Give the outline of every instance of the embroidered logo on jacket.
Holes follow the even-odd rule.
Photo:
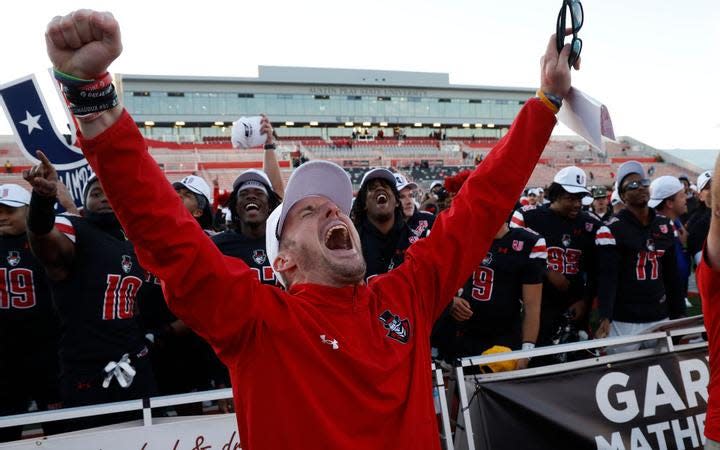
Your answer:
[[[19,264],[21,259],[18,251],[9,251],[9,253],[7,257],[7,261],[10,266],[15,267]]]
[[[668,226],[663,224],[659,226],[661,233],[666,234],[668,233]]]
[[[328,345],[332,347],[333,351],[339,349],[339,344],[337,340],[328,337],[324,334],[323,334],[319,336],[321,337],[320,338],[323,343]]]
[[[398,341],[404,344],[408,342],[410,337],[410,326],[408,318],[402,319],[397,315],[393,314],[390,310],[386,310],[379,316],[379,320],[383,323],[384,328],[388,330],[387,337]]]
[[[132,262],[131,257],[127,255],[123,255],[122,257],[121,264],[122,269],[126,274],[130,272],[132,268]]]

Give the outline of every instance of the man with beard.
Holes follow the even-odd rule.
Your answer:
[[[583,325],[594,295],[595,285],[595,253],[594,236],[601,223],[581,210],[582,199],[590,193],[587,189],[585,172],[578,167],[570,166],[560,170],[555,176],[553,182],[547,189],[550,205],[544,208],[529,206],[524,207],[514,213],[510,223],[510,227],[527,227],[544,237],[547,247],[547,270],[543,284],[540,331],[538,337],[538,345],[549,345],[553,343],[553,337],[561,324],[565,313],[569,312],[573,319]]]
[[[597,232],[596,240],[598,247],[598,295],[600,314],[600,324],[595,337],[634,335],[668,318],[678,318],[684,313],[685,303],[681,295],[681,287],[678,281],[673,228],[671,221],[666,217],[656,214],[654,209],[648,207],[650,181],[645,178],[645,172],[640,162],[630,161],[619,166],[616,187],[626,207]],[[652,341],[638,344],[611,347],[606,350],[611,353],[635,350],[655,345]]]
[[[58,348],[60,324],[51,296],[45,272],[30,251],[26,233],[26,222],[30,193],[17,184],[2,184],[0,188],[0,285],[0,367],[4,368],[0,373],[0,416],[26,413],[32,401],[36,402],[38,409],[42,411],[60,406]],[[0,443],[21,439],[22,426],[0,428]],[[43,425],[45,435],[53,432],[52,424]]]
[[[346,171],[331,162],[314,161],[301,165],[290,178],[283,202],[268,218],[266,230],[268,257],[287,290],[259,283],[256,274],[238,258],[224,258],[188,214],[149,153],[133,118],[113,99],[98,100],[93,106],[102,113],[89,119],[80,114],[86,109],[71,105],[80,127],[79,145],[102,181],[144,264],[161,277],[171,309],[210,342],[232,373],[239,430],[243,445],[256,450],[290,448],[437,450],[440,446],[431,394],[429,331],[445,304],[482,258],[530,176],[552,132],[561,100],[570,91],[569,44],[559,55],[552,35],[541,63],[541,86],[536,97],[525,102],[509,132],[467,180],[448,213],[439,215],[432,234],[409,248],[406,262],[396,269],[365,284],[365,263],[360,248],[360,238],[348,216],[352,201],[352,186]],[[121,50],[119,26],[110,13],[78,11],[50,22],[46,42],[58,78],[63,80],[68,98],[78,98],[76,79],[92,91]]]
[[[376,168],[369,171],[364,175],[350,215],[360,237],[363,254],[367,267],[365,275],[366,279],[385,273],[397,267],[403,262],[406,249],[419,238],[404,218],[403,210],[399,197],[395,175],[387,169],[381,168]],[[419,234],[423,234],[427,226],[424,226]]]
[[[421,238],[425,237],[429,234],[435,219],[434,214],[426,211],[420,211],[417,207],[414,200],[414,195],[418,187],[416,183],[408,181],[406,177],[399,173],[394,173],[397,188],[399,195],[399,201],[401,206],[404,219],[413,234],[410,238],[413,242]]]
[[[53,298],[63,324],[59,353],[62,371],[61,392],[64,407],[70,407],[147,397],[154,393],[155,385],[146,346],[139,323],[135,316],[138,291],[142,286],[145,273],[138,263],[131,243],[127,240],[97,177],[90,177],[83,191],[84,216],[64,215],[55,216],[53,206],[56,202],[58,174],[42,152],[37,152],[41,163],[24,173],[24,178],[33,187],[28,216],[28,237],[33,253],[45,269],[50,280]],[[78,419],[72,427],[83,428],[136,418],[134,413],[123,413],[114,419],[109,416]]]

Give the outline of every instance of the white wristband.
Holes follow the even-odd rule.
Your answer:
[[[521,344],[523,345],[522,346],[521,350],[525,351],[526,350],[531,350],[535,348],[535,344],[530,342],[525,342]]]

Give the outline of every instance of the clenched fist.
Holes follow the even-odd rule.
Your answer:
[[[122,53],[122,46],[119,25],[111,13],[81,9],[62,17],[56,16],[49,23],[45,35],[48,54],[53,64],[54,68],[66,74],[85,79],[93,79],[106,72],[108,67]]]

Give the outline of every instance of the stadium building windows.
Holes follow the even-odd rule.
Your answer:
[[[177,139],[201,141],[208,136],[229,136],[231,127],[217,126],[216,121],[228,124],[240,117],[266,113],[276,125],[280,137],[323,137],[350,136],[352,130],[345,123],[370,123],[373,135],[383,128],[384,137],[391,137],[399,127],[406,136],[425,137],[441,128],[448,137],[501,137],[528,97],[534,96],[534,89],[457,85],[449,84],[449,74],[342,69],[324,69],[260,66],[258,78],[240,78],[118,75],[124,103],[145,135],[154,139],[171,140]],[[478,123],[495,124],[494,128],[466,126]],[[184,127],[177,127],[176,122],[185,122]],[[153,122],[155,126],[147,127],[145,122]],[[281,125],[293,122],[293,126]]]

